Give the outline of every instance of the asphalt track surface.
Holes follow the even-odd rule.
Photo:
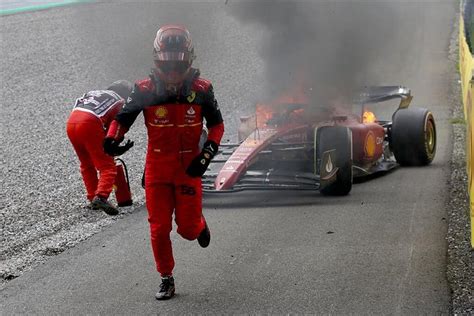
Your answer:
[[[410,19],[403,26],[413,39],[399,70],[385,74],[386,82],[411,86],[417,105],[428,106],[436,116],[438,132],[438,149],[436,158],[430,167],[399,169],[385,176],[354,186],[349,197],[329,198],[312,193],[261,193],[245,192],[232,195],[206,197],[204,212],[212,232],[211,246],[203,250],[194,242],[186,242],[173,231],[172,236],[176,264],[177,297],[169,302],[158,302],[153,298],[160,282],[151,255],[145,209],[137,211],[79,245],[53,258],[46,263],[10,282],[2,292],[2,314],[167,314],[292,313],[371,314],[444,314],[449,312],[450,295],[446,277],[445,207],[451,148],[447,73],[454,71],[447,57],[457,7],[453,2],[415,4],[416,20]],[[16,29],[16,36],[4,36],[8,47],[19,51],[19,63],[5,66],[14,77],[2,83],[4,91],[17,90],[43,102],[48,100],[67,116],[66,101],[94,86],[102,86],[118,78],[133,80],[147,74],[150,64],[150,45],[158,24],[170,22],[180,16],[193,32],[197,44],[198,64],[208,78],[212,80],[228,126],[227,138],[232,138],[238,116],[249,112],[259,83],[254,73],[261,71],[262,61],[252,47],[258,46],[259,29],[242,25],[228,16],[224,2],[217,3],[157,4],[109,3],[91,4],[4,17],[2,23]],[[36,58],[44,63],[29,68],[20,57]],[[43,73],[57,80],[45,83]]]

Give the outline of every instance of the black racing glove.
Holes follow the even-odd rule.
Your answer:
[[[201,153],[192,160],[186,171],[187,174],[192,177],[201,177],[206,171],[212,159],[217,153],[218,149],[218,145],[213,141],[206,141],[203,146]]]
[[[123,154],[127,151],[132,147],[133,147],[134,143],[133,141],[127,140],[127,141],[124,145],[120,146],[120,142],[124,139],[123,138],[120,140],[116,140],[112,138],[105,138],[103,145],[104,150],[108,155],[113,156],[119,156]]]

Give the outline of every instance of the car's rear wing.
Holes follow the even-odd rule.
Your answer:
[[[372,86],[364,89],[358,96],[355,101],[355,102],[363,105],[369,103],[376,103],[398,98],[400,99],[399,109],[403,109],[408,107],[413,97],[411,94],[411,90],[405,87],[401,86]]]

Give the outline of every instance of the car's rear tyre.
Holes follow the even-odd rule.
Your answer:
[[[415,108],[399,109],[393,115],[391,133],[391,148],[398,163],[403,166],[421,166],[430,164],[434,159],[436,151],[436,127],[433,115],[430,111],[424,108]]]
[[[338,196],[348,195],[351,190],[353,181],[352,162],[352,134],[349,128],[341,126],[326,126],[317,129],[316,140],[316,146],[317,168],[316,173],[322,177],[320,178],[321,184],[320,191],[323,195]],[[335,180],[333,179],[326,184],[323,176],[325,171],[321,168],[326,168],[323,158],[329,151],[333,157],[331,161],[337,169]]]

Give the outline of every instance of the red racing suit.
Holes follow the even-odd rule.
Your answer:
[[[192,73],[177,96],[170,96],[164,91],[159,81],[153,77],[137,82],[132,93],[112,124],[107,136],[119,140],[133,123],[139,113],[143,111],[148,137],[148,144],[145,168],[145,190],[152,247],[158,272],[163,276],[172,274],[174,263],[170,235],[172,228],[172,216],[174,211],[177,231],[183,238],[194,241],[205,227],[205,220],[202,214],[202,192],[201,177],[193,178],[185,173],[192,159],[200,153],[199,142],[205,118],[209,132],[208,139],[219,145],[224,131],[223,120],[210,81],[199,77],[199,70],[191,69]]]
[[[113,157],[106,154],[103,148],[103,144],[107,129],[115,116],[123,106],[124,100],[117,94],[113,91],[105,90],[89,91],[82,97],[76,100],[74,107],[67,121],[67,134],[80,161],[80,169],[87,193],[87,199],[91,201],[96,195],[107,199],[112,191],[117,171]]]

